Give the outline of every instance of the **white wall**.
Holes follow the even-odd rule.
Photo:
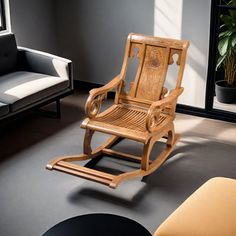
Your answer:
[[[1,31],[0,34],[0,35],[3,34],[9,34],[7,33],[11,32],[11,20],[10,13],[9,0],[3,0],[5,11],[6,28],[6,29]]]
[[[10,0],[10,11],[11,19],[12,31],[16,36],[17,42],[19,46],[29,47],[40,50],[57,54],[58,50],[56,34],[56,15],[55,10],[56,0]]]
[[[184,75],[183,84],[185,91],[179,100],[179,103],[199,107],[204,108],[205,104],[205,94],[207,77],[208,61],[209,41],[210,19],[210,0],[180,0],[176,1],[170,0],[155,0],[155,14],[154,34],[160,36],[187,39],[189,40],[191,45],[189,49],[186,67]],[[173,83],[173,76],[170,76]]]

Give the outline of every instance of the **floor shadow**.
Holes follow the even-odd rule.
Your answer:
[[[69,103],[67,98],[61,101],[61,109],[62,115],[61,119],[49,118],[33,112],[17,119],[0,128],[0,139],[1,143],[0,148],[0,161],[10,157],[39,142],[43,141],[49,137],[57,133],[62,131],[68,127],[77,123],[78,123],[78,130],[80,123],[84,117],[84,109],[80,106],[76,104]],[[50,110],[53,104],[48,106]]]
[[[132,191],[129,186],[129,188],[130,194],[127,194],[127,190],[126,188],[126,193],[124,193],[125,189],[125,187],[121,190],[100,189],[95,187],[91,185],[91,187],[81,187],[75,192],[68,197],[68,199],[71,203],[76,204],[80,203],[84,201],[90,201],[93,199],[97,201],[98,202],[105,202],[114,205],[126,207],[134,209],[135,207],[141,203],[143,196],[147,195],[149,191],[149,187],[145,184],[141,184],[136,188],[132,188]],[[146,211],[149,212],[150,210],[148,206],[147,207]]]
[[[145,179],[145,181],[148,185],[157,186],[170,194],[188,196],[200,186],[205,182],[211,178],[220,176],[225,177],[232,178],[236,178],[235,157],[235,153],[236,151],[235,146],[230,145],[212,141],[202,139],[201,143],[185,141],[183,146],[177,147],[168,160],[160,169]]]
[[[160,192],[177,199],[180,203],[193,193],[193,192],[205,182],[211,178],[221,176],[231,178],[236,178],[235,157],[235,146],[209,140],[205,139],[198,139],[192,140],[192,136],[188,141],[187,138],[179,144],[166,162],[156,171],[142,180],[132,180],[126,185],[122,186],[123,189],[119,190],[119,186],[117,190],[108,191],[104,188],[97,187],[97,184],[82,186],[68,198],[70,202],[76,204],[82,200],[82,202],[88,199],[96,199],[97,202],[108,202],[112,204],[133,208],[137,207],[152,192]],[[140,186],[136,188],[132,186],[133,184],[137,186],[139,181]]]

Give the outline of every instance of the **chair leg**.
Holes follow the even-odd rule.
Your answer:
[[[91,155],[92,151],[91,144],[92,137],[94,133],[94,131],[89,129],[86,129],[84,139],[84,145],[83,143],[84,147],[83,145],[84,150],[84,154],[87,154],[88,156]]]
[[[168,132],[167,141],[167,146],[173,147],[172,146],[174,145],[175,137],[175,131],[174,126],[172,123],[171,128]]]
[[[143,155],[141,163],[141,169],[145,171],[148,170],[150,162],[149,159],[150,161],[150,156],[152,148],[154,143],[153,142],[151,138],[145,145],[144,143]]]
[[[160,139],[156,137],[152,137],[148,142],[144,144],[143,155],[141,163],[141,169],[145,171],[147,171],[148,170],[151,163],[150,162],[150,156],[154,143]],[[170,148],[174,147],[176,141],[176,137],[174,128],[174,124],[172,124],[171,123],[170,128],[167,134],[167,137],[165,136],[167,138],[166,145],[167,143],[167,147],[165,148],[172,147]]]

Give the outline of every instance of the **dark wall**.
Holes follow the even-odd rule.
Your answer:
[[[57,33],[59,45],[59,51],[60,55],[67,57],[73,60],[74,64],[75,79],[97,83],[104,84],[119,73],[123,57],[124,49],[126,38],[129,32],[149,34],[153,34],[154,24],[154,1],[152,0],[95,0],[70,0],[69,2],[62,0],[57,0]]]
[[[74,78],[78,80],[104,84],[119,73],[122,62],[126,38],[129,32],[134,32],[148,34],[152,35],[154,28],[154,0],[98,0],[70,0],[69,2],[64,0],[10,0],[10,4],[12,31],[16,36],[18,45],[41,50],[61,55],[72,60],[74,64]]]
[[[11,23],[12,27],[12,31],[16,36],[18,45],[23,46],[30,47],[36,49],[42,50],[47,52],[56,53],[58,52],[58,48],[56,36],[56,10],[55,12],[56,4],[56,0],[10,0]]]

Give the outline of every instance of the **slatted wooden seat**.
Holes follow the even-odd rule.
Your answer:
[[[148,109],[130,105],[113,105],[110,109],[105,111],[105,112],[94,118],[90,119],[86,119],[81,125],[82,128],[86,128],[111,134],[118,135],[124,138],[129,138],[136,141],[145,141],[150,134],[146,128],[146,121],[148,114]],[[163,127],[168,124],[174,118],[167,115],[168,114],[161,113],[159,118],[155,125],[157,128],[161,123]]]
[[[103,87],[91,90],[90,95],[86,103],[85,108],[87,118],[82,122],[81,127],[86,129],[84,141],[84,153],[77,156],[60,157],[50,162],[46,167],[50,170],[57,170],[101,183],[109,186],[115,188],[123,181],[135,177],[148,175],[157,169],[167,158],[173,149],[180,136],[175,133],[174,126],[175,110],[178,96],[183,92],[181,84],[185,63],[187,50],[189,45],[188,41],[180,40],[167,39],[156,37],[134,34],[128,35],[123,65],[120,74]],[[86,167],[79,166],[71,162],[93,159],[104,154],[126,159],[140,163],[140,169],[116,175],[99,171]],[[144,144],[143,155],[139,157],[134,155],[120,152],[111,149],[113,145],[123,138],[126,138],[140,142]],[[174,63],[173,55],[178,54],[177,63],[179,70],[175,89],[169,92],[164,86],[168,66]],[[134,57],[138,58],[139,63],[134,81],[130,84],[130,88],[127,92],[125,78],[129,59]],[[95,130],[112,135],[105,143],[92,152],[91,146],[91,140]],[[163,137],[167,139],[166,143],[166,147],[158,156],[155,160],[151,161],[150,156],[151,151],[154,144]],[[108,92],[114,89],[116,87],[116,95],[114,100],[114,104],[104,111],[99,113],[102,102],[106,97]]]
[[[117,130],[117,127],[127,128],[125,129],[132,130],[142,132],[146,132],[145,120],[147,116],[147,110],[145,110],[137,109],[131,106],[126,106],[114,105],[110,111],[110,112],[95,118],[91,120],[91,124],[94,121],[108,124],[115,127],[113,128]]]

